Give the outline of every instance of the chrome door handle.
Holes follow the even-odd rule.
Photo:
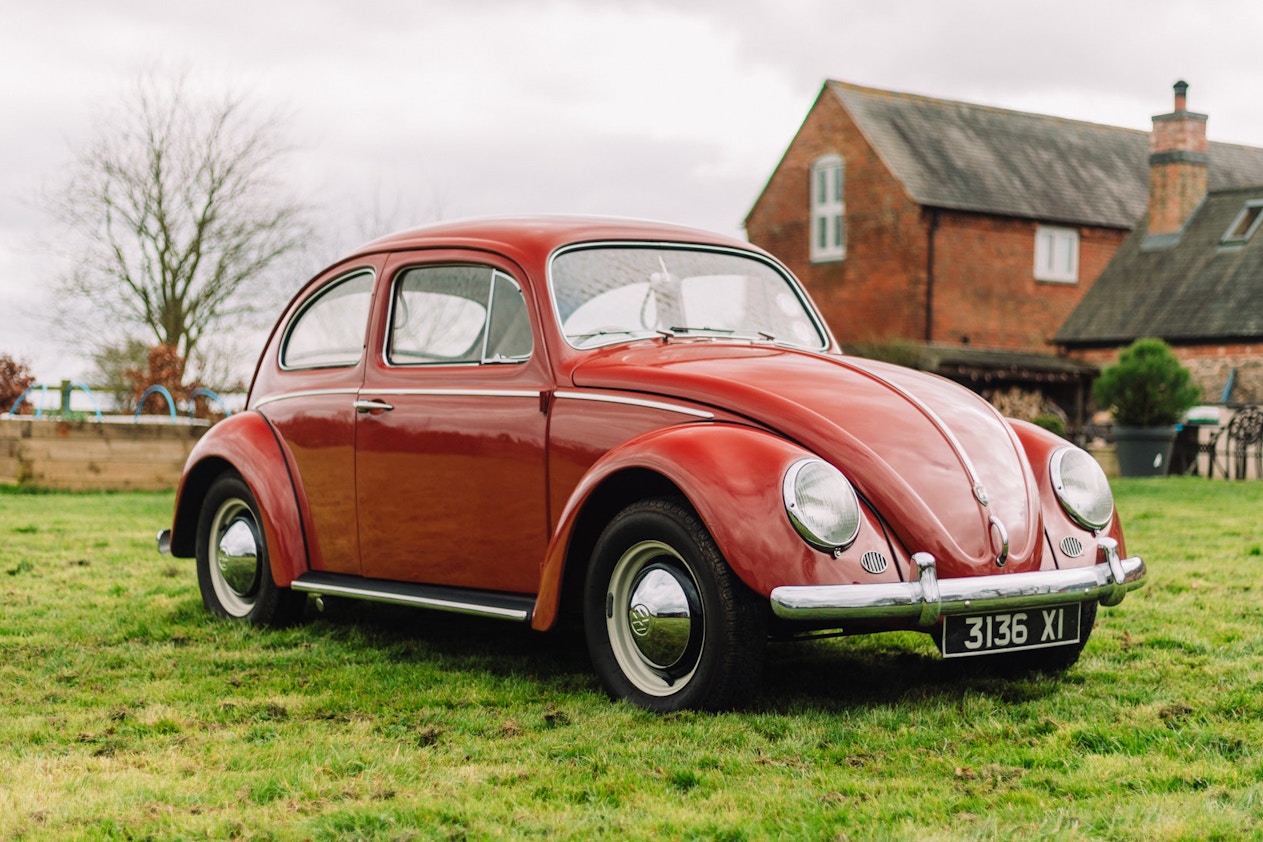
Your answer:
[[[366,413],[374,411],[390,411],[394,409],[393,405],[381,401],[367,400],[356,400],[354,403],[355,410],[360,413]]]

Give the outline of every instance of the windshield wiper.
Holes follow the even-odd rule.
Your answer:
[[[762,330],[748,329],[743,330],[722,328],[682,326],[673,326],[668,329],[671,335],[686,333],[695,333],[728,336],[745,336],[757,338],[770,342],[775,342],[775,336]]]
[[[657,332],[652,330],[616,328],[610,327],[575,335],[567,335],[567,339],[573,344],[578,345],[596,337],[607,336],[622,336],[637,337]]]

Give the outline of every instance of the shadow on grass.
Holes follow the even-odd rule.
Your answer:
[[[934,700],[951,703],[970,695],[986,695],[1007,703],[1030,701],[1055,693],[1062,684],[1076,682],[1075,674],[1004,677],[990,674],[976,663],[941,660],[928,637],[908,632],[882,635],[811,641],[769,643],[762,685],[744,711],[754,713],[792,714],[902,705]],[[386,653],[392,661],[419,663],[450,672],[473,671],[500,678],[527,676],[540,684],[541,695],[563,692],[602,692],[589,660],[581,627],[571,624],[541,635],[522,625],[483,618],[344,600],[326,600],[326,610],[320,614],[309,608],[303,633],[312,638],[338,639],[343,646],[361,646]]]
[[[989,696],[1008,704],[1032,701],[1058,692],[1060,686],[1078,681],[1073,674],[1026,673],[1008,676],[991,671],[982,660],[943,660],[933,648],[929,638],[907,632],[821,641],[771,644],[757,706],[766,711],[784,713],[896,706],[927,701],[954,702],[972,695]]]

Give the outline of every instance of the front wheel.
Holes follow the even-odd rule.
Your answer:
[[[300,617],[306,596],[277,586],[272,576],[266,540],[256,502],[248,486],[238,474],[230,472],[222,475],[213,482],[203,503],[199,517],[196,542],[196,562],[199,587],[205,607],[216,615],[264,626],[283,626]]]
[[[629,506],[612,520],[597,542],[587,576],[584,599],[585,632],[594,668],[610,696],[659,712],[690,708],[723,709],[737,706],[752,693],[760,678],[766,637],[766,609],[760,600],[731,570],[704,526],[691,510],[675,500],[649,500]]]

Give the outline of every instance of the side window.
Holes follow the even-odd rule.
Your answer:
[[[281,365],[285,368],[353,367],[362,357],[371,302],[374,276],[366,271],[337,280],[315,295],[290,324],[281,354]]]
[[[392,305],[391,328],[387,349],[387,361],[396,365],[513,362],[529,358],[533,345],[528,314],[521,290],[511,278],[489,267],[457,265],[414,268],[403,273],[397,281]]]

